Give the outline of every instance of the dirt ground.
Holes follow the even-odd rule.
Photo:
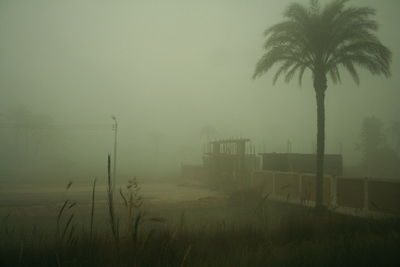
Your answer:
[[[12,229],[25,229],[29,231],[33,228],[43,228],[47,230],[55,228],[58,213],[65,200],[76,204],[65,210],[65,221],[70,214],[74,214],[74,221],[83,228],[89,226],[91,202],[92,186],[88,184],[74,184],[67,190],[65,185],[19,185],[0,187],[0,218],[2,225],[6,225]],[[143,200],[143,204],[140,209],[145,212],[147,218],[163,218],[169,224],[178,224],[183,222],[189,225],[206,225],[214,223],[231,222],[233,217],[240,218],[238,209],[232,207],[229,202],[229,195],[210,189],[198,182],[185,180],[153,181],[139,181],[140,189],[139,193]],[[96,188],[95,207],[95,223],[97,227],[108,227],[108,216],[106,192],[106,184],[98,183]],[[127,214],[127,210],[123,205],[123,201],[118,192],[115,197],[117,215],[123,221]]]

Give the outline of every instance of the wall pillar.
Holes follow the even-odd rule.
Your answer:
[[[331,207],[334,208],[337,206],[337,177],[335,176],[331,176]]]
[[[276,195],[276,179],[275,172],[273,172],[272,175],[272,195]]]
[[[298,176],[299,182],[298,190],[299,194],[300,203],[303,203],[303,199],[302,186],[302,176],[301,172]]]

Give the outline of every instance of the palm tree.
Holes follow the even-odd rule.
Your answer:
[[[290,4],[283,14],[285,20],[268,28],[265,32],[266,40],[264,45],[265,53],[259,61],[256,66],[253,78],[257,78],[269,70],[274,64],[281,64],[274,77],[273,85],[280,76],[284,75],[285,81],[289,82],[297,72],[300,87],[305,70],[312,71],[313,85],[316,94],[317,110],[317,149],[316,172],[316,209],[323,209],[323,174],[325,131],[325,109],[324,100],[327,87],[327,76],[329,75],[333,83],[341,82],[339,66],[348,71],[356,83],[359,84],[359,77],[356,67],[362,67],[376,75],[390,76],[391,51],[383,45],[374,34],[378,27],[377,22],[370,18],[376,13],[374,9],[367,7],[346,7],[347,0],[334,0],[321,9],[317,0],[311,0],[309,7],[296,3]]]

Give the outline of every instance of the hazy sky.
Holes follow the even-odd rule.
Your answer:
[[[183,151],[200,156],[200,129],[205,125],[214,125],[218,132],[218,137],[243,136],[251,138],[260,150],[282,152],[286,150],[286,140],[291,139],[293,152],[311,152],[316,134],[316,103],[308,72],[300,89],[295,80],[289,84],[280,81],[272,87],[272,72],[257,80],[251,80],[255,64],[262,54],[263,32],[270,25],[280,21],[282,12],[291,1],[277,0],[170,1],[86,0],[0,0],[0,114],[15,106],[26,106],[34,112],[50,114],[57,123],[75,122],[86,123],[112,123],[110,114],[116,114],[120,124],[120,137],[121,165],[134,168],[144,161],[140,153],[149,155],[158,149],[168,158],[167,149],[178,155]],[[343,72],[343,85],[329,84],[326,100],[327,153],[337,153],[342,142],[345,160],[350,163],[358,162],[359,154],[354,150],[363,117],[375,115],[388,125],[399,118],[400,111],[399,70],[400,38],[398,33],[400,0],[357,0],[349,4],[373,6],[377,9],[377,20],[380,26],[379,37],[393,52],[392,78],[388,79],[360,71],[361,83],[359,87]],[[90,146],[97,147],[96,142],[109,142],[102,151],[110,151],[112,144],[112,132],[106,128],[105,132],[75,134],[82,146],[84,155],[91,158]],[[149,142],[156,132],[162,136],[161,148],[152,148]],[[177,157],[170,166],[184,159]]]

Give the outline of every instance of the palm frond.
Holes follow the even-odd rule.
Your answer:
[[[300,69],[298,78],[298,82],[300,87],[302,86],[302,80],[304,73],[306,69],[306,66],[303,65]]]
[[[295,65],[286,73],[285,78],[285,82],[289,82],[293,77],[294,75],[303,65],[302,63],[298,63]]]
[[[335,65],[332,69],[328,70],[330,71],[328,72],[334,84],[340,83],[341,81],[341,79],[339,71],[337,65]]]
[[[332,2],[327,4],[324,8],[321,14],[321,17],[327,20],[333,21],[336,16],[340,15],[342,11],[345,6],[346,2],[350,1],[348,0],[337,0],[336,1],[332,1]]]
[[[308,20],[309,18],[309,12],[307,8],[303,5],[296,3],[291,3],[284,12],[283,14],[287,19],[299,22],[304,22]]]
[[[282,74],[286,72],[294,63],[293,61],[289,60],[287,60],[278,70],[275,75],[273,79],[273,85],[277,84],[276,83],[276,82],[281,75]]]
[[[354,65],[352,61],[346,61],[342,62],[342,64],[348,71],[357,85],[360,83],[359,75],[354,67]]]
[[[276,46],[269,50],[259,61],[256,66],[255,72],[254,73],[253,78],[256,78],[260,76],[264,73],[268,71],[274,64],[284,61],[291,61],[295,63],[300,63],[308,66],[307,61],[296,51],[289,46]]]
[[[273,85],[281,75],[285,73],[285,81],[289,82],[298,71],[298,80],[301,85],[304,72],[309,68],[315,76],[315,71],[329,76],[334,83],[342,82],[338,68],[342,67],[348,71],[358,85],[360,79],[355,67],[361,67],[376,75],[382,74],[386,77],[390,76],[390,68],[392,55],[389,49],[380,42],[375,34],[378,28],[376,21],[371,17],[375,15],[375,9],[367,7],[347,7],[348,0],[334,0],[321,9],[318,0],[311,0],[309,7],[296,3],[290,4],[283,14],[285,20],[270,27],[264,32],[266,39],[264,44],[265,54],[257,63],[253,78],[258,77],[270,70],[273,65],[282,64],[278,69],[273,79]]]

